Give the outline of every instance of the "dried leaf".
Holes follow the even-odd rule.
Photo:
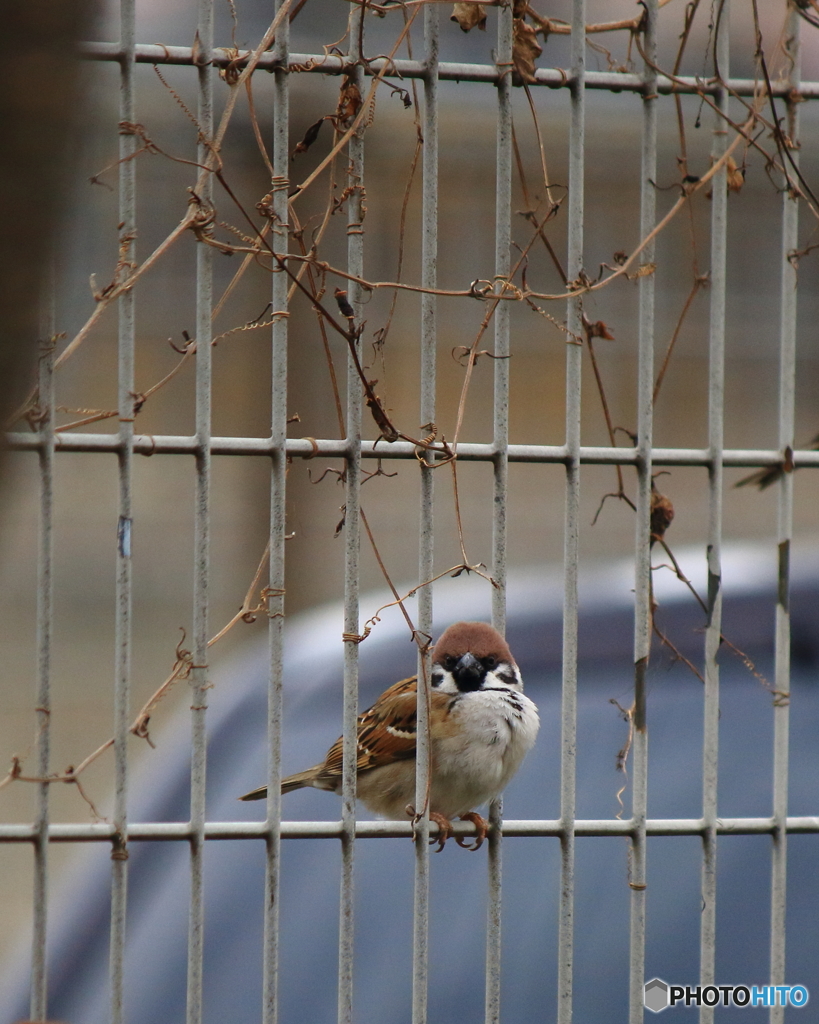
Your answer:
[[[652,490],[650,509],[650,527],[652,540],[662,540],[666,531],[674,518],[674,509],[671,500],[656,490]]]
[[[366,381],[365,391],[367,404],[384,440],[391,443],[397,440],[400,436],[383,407],[381,398],[373,390],[377,380]]]
[[[538,40],[535,28],[521,18],[515,18],[514,23],[513,50],[513,62],[515,70],[513,77],[513,84],[535,83],[535,61],[543,52]]]
[[[398,96],[401,100],[405,109],[409,109],[412,105],[412,98],[407,90],[387,82],[386,84],[391,91],[392,96]]]
[[[656,263],[651,262],[649,263],[643,264],[633,273],[626,275],[629,281],[652,275],[656,269]]]
[[[326,117],[322,117],[316,122],[308,127],[303,138],[296,146],[291,157],[291,160],[295,158],[296,154],[306,152],[316,140]]]
[[[351,319],[355,317],[355,312],[348,299],[347,291],[336,287],[334,294],[339,309],[344,317]]]
[[[745,173],[744,168],[739,168],[733,158],[729,156],[726,165],[727,187],[729,192],[739,192],[743,187],[745,180]]]
[[[342,516],[336,526],[334,533],[334,537],[338,537],[345,525],[346,521],[346,504],[340,507],[340,509]]]
[[[794,469],[793,450],[788,446],[785,450],[785,457],[784,461],[774,466],[768,466],[738,481],[734,486],[740,487],[752,484],[758,486],[759,490],[763,490],[775,483],[786,473],[791,473]],[[816,435],[807,446],[809,450],[819,450],[819,435]]]
[[[211,63],[203,51],[204,50],[198,29],[195,32],[194,40],[191,52],[191,59],[194,66],[206,66]]]
[[[607,340],[615,340],[615,338],[604,321],[598,321],[597,322],[588,324],[586,328],[589,337],[591,338],[598,337]]]
[[[453,5],[453,10],[450,20],[458,23],[463,32],[468,32],[473,28],[477,26],[480,30],[485,31],[486,27],[487,16],[484,4],[472,3],[458,2]]]
[[[730,155],[726,162],[726,183],[728,192],[739,192],[743,187],[745,180],[745,171],[744,167],[739,167]],[[713,190],[710,186],[705,194],[707,199],[711,200],[713,196]]]
[[[336,117],[341,124],[349,125],[358,113],[362,104],[362,98],[358,86],[350,75],[345,75],[342,81],[336,113]]]
[[[273,192],[266,194],[256,205],[257,210],[264,216],[274,220],[275,214],[273,206]]]

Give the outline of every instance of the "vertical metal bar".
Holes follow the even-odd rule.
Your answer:
[[[52,655],[53,585],[54,415],[55,390],[53,378],[55,321],[53,302],[53,262],[40,344],[39,377],[38,387],[40,411],[40,521],[38,558],[37,629],[38,663],[36,698],[37,732],[37,775],[44,779],[50,771],[51,659]],[[37,832],[34,849],[33,920],[30,1013],[32,1020],[45,1020],[47,1016],[47,970],[46,953],[48,897],[48,838],[50,785],[43,781],[39,786],[35,825]]]
[[[134,400],[135,299],[132,289],[119,298],[118,379],[119,440],[118,464],[119,474],[119,510],[116,564],[116,649],[114,711],[114,733],[115,779],[114,820],[117,836],[112,853],[112,879],[110,953],[111,1011],[112,1024],[123,1022],[124,955],[127,897],[127,751],[131,662],[132,594],[131,534],[132,524],[132,475]],[[121,225],[121,250],[123,260],[135,261],[136,213],[136,163],[132,158],[136,145],[135,135],[120,134],[119,213]],[[135,123],[135,0],[121,0],[121,76],[120,121]]]
[[[338,1024],[352,1024],[353,1008],[354,910],[354,871],[358,689],[358,643],[349,638],[344,645],[343,751],[341,869],[339,948]],[[362,387],[354,360],[350,353],[347,365],[347,447],[346,466],[344,631],[347,636],[357,636],[359,627],[360,484]],[[349,141],[348,268],[352,275],[363,277],[363,201],[364,123]],[[350,14],[350,57],[353,62],[360,60],[364,30],[363,7],[353,7]],[[358,315],[361,309],[361,288],[356,282],[350,281],[347,296]],[[357,63],[351,73],[362,95],[365,91],[363,67]],[[355,338],[354,343],[359,354],[361,350],[360,338]]]
[[[771,985],[783,985],[785,981],[787,829],[790,674],[790,547],[793,523],[793,474],[785,471],[779,484],[778,511],[779,584],[776,611],[775,660],[773,817],[775,824],[772,852],[771,921]],[[798,247],[798,197],[787,187],[783,192],[782,224],[780,341],[779,424],[779,445],[785,457],[794,444],[797,296],[797,268],[789,257]],[[787,24],[788,54],[791,61],[790,82],[792,88],[799,87],[801,70],[799,39],[800,19],[795,7],[791,7]],[[798,145],[799,121],[799,103],[790,98],[787,102],[787,126],[782,125],[791,140]],[[777,1005],[770,1012],[771,1024],[784,1022],[785,1008]],[[789,151],[794,161],[798,161],[798,150],[795,146]]]
[[[724,372],[728,199],[726,170],[724,166],[714,177],[711,208],[709,420],[709,456],[708,618],[705,637],[703,747],[703,858],[701,884],[702,910],[700,917],[700,985],[705,986],[715,984],[718,747],[719,725],[719,658],[722,607],[721,570],[724,413]],[[715,57],[722,79],[729,76],[730,41],[730,0],[724,0],[719,19],[719,28],[715,43]],[[727,135],[728,92],[722,89],[716,98],[719,113],[715,113],[712,158],[717,162],[725,151]],[[715,1008],[703,1005],[700,1009],[701,1024],[712,1024]]]
[[[494,450],[493,563],[492,575],[499,587],[492,589],[492,618],[494,627],[504,634],[506,623],[506,569],[508,462],[509,384],[510,302],[500,301],[494,314]],[[497,83],[498,107],[496,134],[496,174],[495,267],[496,281],[500,282],[508,278],[511,266],[512,99],[511,69],[512,57],[513,13],[511,3],[499,8],[497,63],[504,72]]]
[[[274,453],[271,466],[269,587],[268,612],[269,675],[268,688],[268,778],[264,953],[263,958],[263,1024],[275,1024],[278,1018],[279,908],[280,871],[282,674],[283,666],[285,559],[285,526],[288,320],[283,317],[274,321],[272,329],[271,404],[271,436]],[[289,19],[285,17],[276,35],[274,52],[278,65],[274,73],[273,140],[273,220],[272,245],[275,253],[287,252],[289,233],[288,186],[289,150],[289,77],[286,69],[289,47]],[[285,311],[287,307],[288,279],[283,271],[272,276],[272,301],[274,311]],[[277,0],[277,11],[284,0]]]
[[[494,313],[494,449],[493,472],[494,478],[492,575],[497,585],[492,591],[492,623],[503,635],[506,625],[506,577],[508,461],[509,337],[510,307],[508,301],[500,301]],[[512,142],[512,112],[511,77],[513,34],[513,11],[511,3],[499,7],[496,62],[503,73],[499,77],[497,90],[496,165],[495,273],[498,286],[510,275]],[[489,814],[491,826],[488,847],[488,887],[485,998],[485,1024],[497,1024],[500,1018],[502,845],[502,797],[490,803]]]
[[[200,1024],[202,1017],[203,952],[204,946],[204,834],[206,796],[206,722],[208,675],[209,563],[210,502],[211,375],[212,249],[201,243],[196,250],[196,437],[197,441],[195,495],[193,615],[193,640],[191,754],[190,860],[191,880],[189,923],[187,985],[187,1024]],[[208,143],[213,134],[212,75],[210,58],[213,42],[213,0],[199,0],[198,25],[200,52],[198,67],[198,120],[202,135],[198,148],[198,161],[204,165],[211,155]],[[202,183],[201,201],[207,206],[212,202],[212,181],[208,175]]]
[[[438,92],[439,8],[435,4],[426,6],[424,14],[425,61],[424,94],[422,232],[422,285],[426,288],[437,288],[438,223]],[[429,818],[425,815],[419,820],[416,832],[413,924],[413,989],[412,1024],[425,1024],[427,1017],[428,981],[429,846]],[[437,301],[433,294],[421,294],[421,345],[420,424],[433,425],[436,414]],[[428,788],[429,761],[427,685],[430,677],[431,660],[428,652],[418,652],[418,698],[416,732],[416,783],[415,808],[423,808]],[[422,584],[434,576],[434,470],[420,463],[419,580]],[[418,594],[418,628],[422,636],[432,636],[433,598],[431,586],[423,586]]]
[[[566,488],[565,492],[563,646],[561,715],[561,862],[558,943],[557,1024],[571,1024],[573,1013],[574,872],[575,850],[577,681],[577,662],[580,470],[579,456],[581,416],[581,346],[566,345]],[[567,264],[569,281],[577,280],[583,271],[585,144],[585,38],[586,0],[573,0],[571,33],[571,120],[569,146],[568,245]],[[567,303],[567,328],[571,337],[582,337],[582,305],[579,298],[570,298]]]
[[[652,631],[651,546],[650,512],[652,484],[654,306],[654,276],[648,275],[640,278],[639,293],[637,449],[638,453],[637,476],[635,551],[635,635],[634,639],[635,689],[633,711],[633,746],[632,820],[634,827],[630,849],[631,918],[630,925],[630,1024],[637,1024],[644,1019],[643,998],[645,946],[647,765],[648,743],[646,712],[646,679]],[[657,127],[656,77],[649,65],[644,70],[643,120],[641,170],[640,237],[648,235],[655,225],[655,198]],[[644,42],[649,61],[656,60],[656,34],[657,0],[645,3],[646,19]],[[642,263],[654,261],[654,243],[644,249]]]

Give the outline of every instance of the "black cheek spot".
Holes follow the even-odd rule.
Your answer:
[[[434,687],[438,687],[443,681],[444,677],[444,673],[437,669],[433,671],[431,677],[431,685]]]

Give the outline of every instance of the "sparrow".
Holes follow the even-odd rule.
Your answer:
[[[534,743],[540,725],[536,705],[524,695],[522,677],[506,642],[495,629],[483,622],[459,622],[446,629],[433,650],[429,697],[430,766],[429,818],[438,825],[438,851],[452,834],[451,818],[455,817],[475,823],[477,838],[471,847],[456,836],[458,845],[475,850],[481,846],[488,832],[488,822],[472,809],[499,796]],[[417,675],[391,685],[357,720],[357,796],[373,813],[398,821],[408,813],[414,817]],[[281,794],[307,787],[340,792],[342,781],[342,738],[337,739],[321,763],[281,780]],[[265,799],[268,787],[262,786],[240,797],[245,800]]]

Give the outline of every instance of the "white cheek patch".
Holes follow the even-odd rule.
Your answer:
[[[451,672],[446,671],[438,666],[432,671],[432,685],[437,691],[455,695],[460,694],[460,691],[454,678]]]
[[[517,666],[506,663],[503,663],[495,669],[487,674],[483,687],[503,686],[518,690],[522,690],[523,686],[521,674]]]

